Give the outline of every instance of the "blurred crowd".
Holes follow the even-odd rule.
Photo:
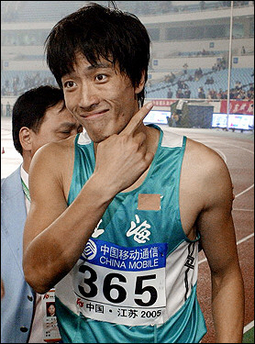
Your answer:
[[[52,85],[56,86],[56,82],[53,76],[45,76],[40,74],[42,73],[38,72],[35,72],[31,74],[26,74],[24,78],[21,80],[20,76],[17,74],[13,77],[10,79],[6,78],[4,82],[2,84],[1,92],[1,96],[18,96],[22,93],[32,88],[37,87],[43,85]]]

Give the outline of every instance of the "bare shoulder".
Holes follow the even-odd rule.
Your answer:
[[[48,143],[39,149],[35,154],[31,162],[29,174],[31,183],[35,180],[36,183],[38,183],[42,180],[44,180],[44,185],[46,181],[50,183],[58,183],[65,193],[68,192],[68,188],[70,184],[73,169],[74,155],[74,140],[75,136],[73,136],[61,141]]]
[[[199,142],[187,138],[187,144],[183,162],[182,175],[184,182],[184,187],[187,187],[187,180],[189,184],[189,188],[196,191],[205,202],[213,201],[213,198],[223,197],[221,199],[231,198],[232,201],[232,184],[228,168],[225,161],[223,159],[216,151]]]
[[[36,158],[36,160],[42,160],[49,161],[53,160],[52,162],[56,161],[57,158],[57,161],[62,158],[62,156],[66,154],[70,154],[70,152],[73,152],[74,144],[74,140],[75,136],[72,136],[68,138],[60,141],[55,142],[51,142],[46,144],[40,148],[38,150],[35,154],[33,160]]]
[[[187,140],[186,153],[186,159],[191,159],[197,163],[198,164],[204,167],[211,164],[213,165],[217,164],[222,165],[226,164],[222,158],[216,151],[202,143],[188,138]]]
[[[195,169],[197,173],[202,174],[199,176],[210,177],[215,174],[219,174],[228,172],[226,164],[222,157],[213,149],[197,141],[192,140],[187,138],[186,154],[185,152],[184,160],[185,162],[191,170]]]

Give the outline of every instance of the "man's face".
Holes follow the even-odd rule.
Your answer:
[[[76,62],[74,65],[74,71],[69,74],[62,77],[62,82],[66,105],[70,111],[84,127],[93,142],[98,143],[106,138],[123,130],[132,117],[138,110],[138,103],[136,98],[136,94],[141,92],[143,88],[143,83],[136,88],[132,86],[130,79],[126,76],[120,73],[118,67],[114,68],[112,64],[105,60],[100,60],[96,66],[92,66],[83,55],[77,54]]]
[[[65,107],[62,111],[63,105],[63,101],[60,101],[59,103],[52,107],[47,110],[40,128],[38,133],[34,133],[36,132],[31,131],[32,145],[32,157],[38,148],[42,147],[46,143],[59,141],[69,137],[69,136],[74,135],[82,131],[82,127],[67,109]]]

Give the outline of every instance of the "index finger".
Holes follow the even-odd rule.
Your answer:
[[[130,121],[127,125],[123,130],[123,131],[121,132],[129,135],[135,132],[135,131],[140,125],[148,113],[149,113],[153,106],[153,104],[154,103],[150,102],[145,105],[132,117]]]

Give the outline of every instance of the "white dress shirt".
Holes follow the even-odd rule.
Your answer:
[[[44,338],[43,340],[44,335],[43,328],[43,321],[45,314],[43,314],[42,305],[42,299],[43,295],[39,294],[36,294],[35,311],[31,330],[28,342],[31,343],[45,343]],[[28,174],[24,169],[22,165],[21,167],[21,177],[24,183],[27,187],[28,189]],[[29,211],[30,206],[30,202],[24,193],[25,200],[27,212]]]

